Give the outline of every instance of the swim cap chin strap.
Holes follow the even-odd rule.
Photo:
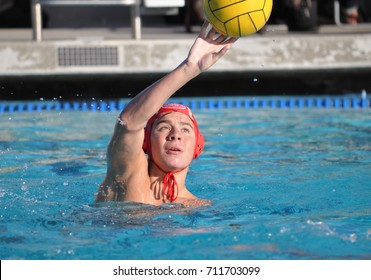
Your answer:
[[[163,193],[170,202],[174,202],[177,198],[179,193],[179,189],[178,184],[174,175],[175,174],[180,172],[184,170],[186,167],[182,169],[174,171],[175,172],[168,172],[164,170],[152,159],[151,160],[157,168],[165,174],[162,180],[163,186]]]

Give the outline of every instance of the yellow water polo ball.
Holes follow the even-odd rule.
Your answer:
[[[267,22],[271,14],[273,4],[273,0],[204,0],[204,5],[203,5],[205,16],[210,23],[219,33],[233,37],[238,37],[247,36],[260,30]]]

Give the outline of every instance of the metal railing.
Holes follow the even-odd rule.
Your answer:
[[[141,39],[141,19],[140,10],[141,6],[152,9],[171,8],[177,7],[181,7],[185,6],[185,0],[173,0],[169,1],[161,0],[31,0],[31,14],[32,18],[33,40],[38,41],[38,42],[42,41],[42,7],[45,6],[119,6],[123,5],[126,6],[130,6],[131,10],[131,18],[132,38],[137,39]]]

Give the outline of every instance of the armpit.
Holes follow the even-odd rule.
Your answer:
[[[95,202],[99,202],[118,201],[123,201],[125,193],[126,188],[122,182],[115,181],[111,183],[113,184],[103,184],[99,187],[95,200]]]

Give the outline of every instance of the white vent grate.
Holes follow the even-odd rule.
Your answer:
[[[76,66],[116,66],[119,64],[118,57],[118,47],[59,47],[58,50],[58,65],[63,67]]]

